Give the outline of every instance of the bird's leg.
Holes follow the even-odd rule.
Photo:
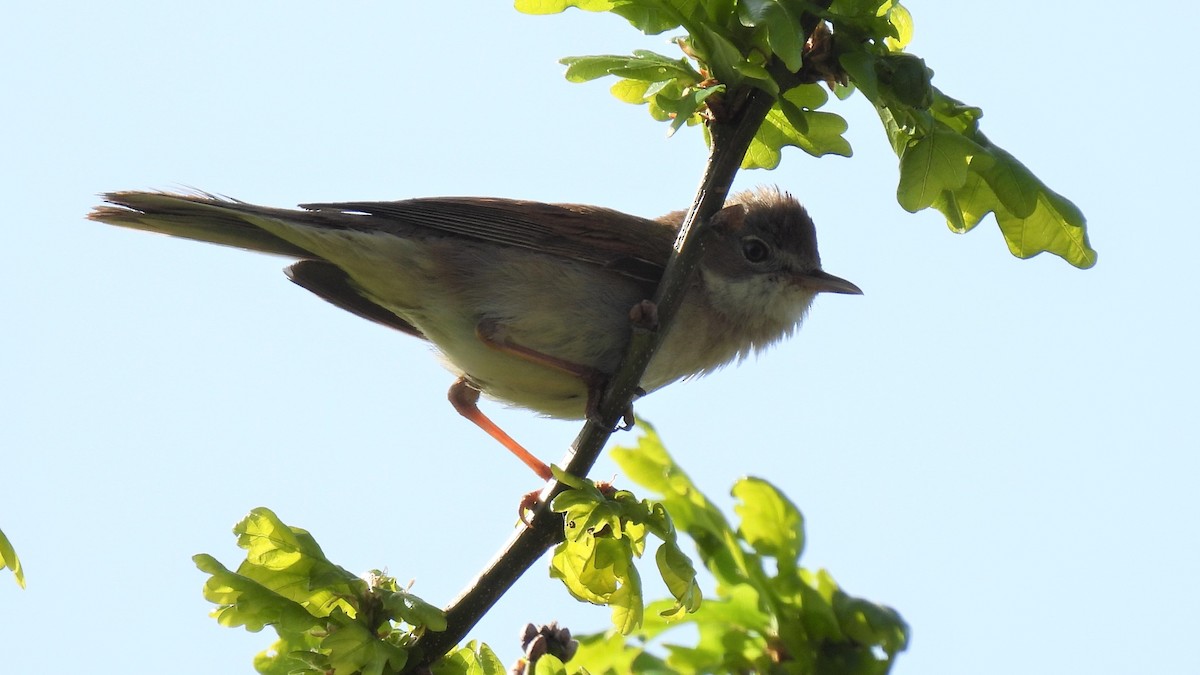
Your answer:
[[[514,342],[508,338],[503,325],[492,319],[483,319],[476,325],[476,336],[487,346],[498,351],[522,358],[526,360],[579,378],[586,383],[603,375],[596,369],[559,358],[524,346]]]
[[[601,397],[608,379],[608,374],[591,367],[569,361],[523,346],[508,339],[501,324],[491,319],[483,319],[476,325],[476,335],[486,345],[492,348],[579,378],[585,384],[587,391],[585,414],[588,419],[603,424],[598,408]],[[636,327],[657,328],[657,307],[650,300],[643,300],[631,309],[630,320]],[[636,423],[631,402],[623,411],[617,429],[628,430]],[[645,391],[638,388],[636,397],[645,396]]]
[[[500,443],[537,474],[543,481],[549,481],[552,477],[552,472],[546,464],[537,458],[501,429],[478,409],[477,403],[481,392],[464,377],[460,377],[452,386],[448,393],[448,399],[458,413],[473,423]]]
[[[502,325],[492,319],[484,319],[477,324],[476,335],[488,347],[558,371],[579,378],[587,388],[586,417],[599,422],[598,406],[600,396],[607,381],[607,375],[597,369],[553,356],[516,343],[507,337]],[[622,418],[628,424],[632,418],[632,410],[628,410]]]
[[[597,369],[553,356],[516,343],[509,339],[500,323],[491,319],[483,319],[476,325],[476,335],[479,340],[492,349],[550,368],[582,380],[587,390],[585,413],[588,418],[601,423],[598,410],[599,401],[608,376]],[[449,398],[456,410],[498,441],[546,481],[553,476],[548,467],[498,427],[477,408],[480,391],[462,377],[451,387]],[[634,324],[657,324],[656,306],[648,301],[643,301],[632,311],[630,317]],[[538,502],[541,493],[536,491],[525,495],[519,507],[519,518],[528,526],[526,515]],[[631,429],[635,421],[631,403],[622,413],[621,424],[617,427],[624,430]],[[646,393],[639,388],[638,395]]]

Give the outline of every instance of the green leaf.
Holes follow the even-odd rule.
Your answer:
[[[730,88],[738,87],[742,84],[743,76],[739,71],[739,64],[749,65],[739,46],[716,27],[708,24],[700,24],[695,32],[691,33],[687,39],[691,49],[702,64],[706,65],[709,71],[718,81]],[[778,86],[771,80],[763,81],[759,80],[756,84],[765,86],[772,94],[778,92]]]
[[[628,477],[641,485],[662,494],[662,503],[670,514],[676,528],[685,532],[694,539],[703,561],[721,583],[739,583],[749,578],[751,566],[745,558],[732,529],[722,513],[692,482],[685,472],[668,455],[653,427],[640,421],[639,426],[644,432],[635,447],[616,447],[610,454]]]
[[[508,670],[489,646],[473,640],[463,647],[447,655],[433,664],[430,670],[433,675],[508,675]]]
[[[268,649],[256,655],[253,662],[254,668],[260,675],[325,675],[329,668],[328,657],[316,652],[321,641],[307,634],[302,633],[281,637]]]
[[[670,619],[677,619],[688,613],[694,613],[701,605],[702,595],[696,580],[696,571],[690,559],[682,551],[674,541],[661,544],[656,553],[656,562],[662,578],[676,601],[675,606],[669,610],[664,610],[661,615]]]
[[[209,555],[198,554],[192,558],[198,569],[210,575],[204,586],[204,598],[219,606],[211,614],[222,625],[231,627],[244,626],[251,632],[259,632],[267,625],[274,625],[291,632],[298,633],[321,627],[321,622],[301,605],[268,589],[253,579],[230,571]]]
[[[536,664],[533,671],[534,675],[568,675],[568,671],[562,661],[552,654],[544,654],[537,659]]]
[[[844,119],[837,115],[818,111],[813,108],[825,103],[825,97],[817,85],[809,85],[789,90],[775,103],[751,143],[742,164],[742,168],[776,168],[781,160],[781,151],[784,146],[795,146],[816,157],[831,154],[849,156],[853,153],[849,143],[843,136],[848,127]],[[820,93],[820,102],[814,104],[814,92]]]
[[[597,12],[610,11],[616,3],[612,0],[515,0],[514,5],[516,10],[523,13],[539,15],[560,13],[571,7],[576,7],[583,10]]]
[[[900,165],[900,179],[897,191],[897,198],[901,206],[912,213],[932,206],[942,192],[958,190],[966,184],[970,158],[981,150],[979,146],[962,136],[938,128],[931,134],[912,141],[902,154]]]
[[[567,66],[564,76],[568,81],[578,83],[589,81],[610,75],[614,69],[622,68],[631,58],[617,55],[596,55],[590,56],[567,57],[560,59],[560,63]]]
[[[978,131],[982,110],[955,100],[928,84],[929,71],[919,59],[875,56],[861,53],[844,55],[840,61],[860,91],[874,102],[896,153],[901,159],[897,198],[902,207],[913,212],[932,206],[944,214],[952,231],[965,232],[976,226],[989,212],[994,214],[1011,253],[1024,259],[1045,252],[1055,253],[1076,267],[1087,268],[1096,263],[1096,253],[1089,244],[1084,216],[1070,201],[1052,191],[1017,160]]]
[[[568,66],[565,76],[570,82],[584,82],[608,75],[647,82],[676,81],[684,85],[698,83],[703,78],[691,66],[686,59],[674,59],[646,50],[636,50],[632,56],[607,55],[572,57],[563,58],[559,62]]]
[[[908,626],[894,609],[849,596],[839,591],[833,597],[833,608],[846,635],[851,639],[862,645],[877,646],[890,656],[894,655],[906,648],[909,637]]]
[[[738,13],[741,24],[746,27],[760,29],[766,34],[765,42],[773,53],[781,59],[789,71],[794,72],[800,70],[802,64],[802,51],[805,39],[798,15],[794,13],[793,7],[778,0],[742,0],[738,5]]]
[[[979,162],[977,157],[970,162],[970,171],[963,185],[955,190],[944,190],[932,204],[946,216],[949,227],[956,232],[965,232],[976,226],[988,213],[993,213],[1011,253],[1019,258],[1028,258],[1043,252],[1054,253],[1078,268],[1088,268],[1096,263],[1097,255],[1088,240],[1084,216],[1076,206],[1047,187],[1008,153],[983,139],[988,162]],[[997,194],[1003,190],[1003,199]]]
[[[893,53],[880,56],[874,62],[875,71],[882,91],[886,92],[889,101],[920,110],[928,109],[934,103],[934,90],[931,84],[932,72],[921,58],[905,53]]]
[[[575,655],[571,660],[572,665],[580,665],[590,672],[619,674],[626,673],[666,673],[666,663],[654,655],[645,652],[644,645],[636,642],[627,645],[623,636],[615,631],[590,635],[575,636],[578,642],[578,648]]]
[[[679,603],[672,599],[657,600],[647,605],[647,617],[643,628],[637,635],[644,640],[653,640],[666,631],[678,625],[680,617],[699,626],[707,625],[721,627],[728,631],[743,630],[765,634],[771,630],[775,620],[763,608],[762,595],[748,583],[729,586],[721,586],[718,590],[719,598],[706,598],[691,616],[683,617],[670,616]]]
[[[694,124],[700,121],[698,113],[702,108],[707,98],[723,90],[723,86],[704,89],[692,89],[678,97],[671,97],[661,94],[654,96],[654,102],[671,116],[671,133],[673,133],[685,124]]]
[[[390,611],[393,618],[403,621],[415,626],[423,626],[429,630],[439,632],[446,630],[447,622],[445,611],[404,590],[395,590],[381,594],[381,600],[384,607]]]
[[[664,83],[652,83],[644,81],[621,79],[611,86],[610,91],[618,100],[628,103],[638,105],[645,103],[648,89],[654,84],[666,84]]]
[[[612,611],[613,624],[625,635],[640,626],[643,609],[640,577],[632,562],[633,554],[631,541],[627,538],[594,537],[586,540],[563,542],[555,548],[551,561],[551,577],[560,579],[575,598],[595,604],[608,605]]]
[[[644,600],[640,576],[635,567],[630,566],[625,573],[625,579],[621,586],[608,597],[607,602],[611,610],[611,617],[614,627],[622,634],[628,635],[642,625],[644,613]]]
[[[761,478],[744,478],[734,485],[732,495],[742,502],[733,508],[742,520],[737,533],[759,554],[776,558],[780,565],[793,566],[797,564],[804,547],[804,522],[800,511],[777,488]]]
[[[893,0],[834,0],[829,7],[829,11],[834,14],[848,17],[859,16],[873,17],[879,15],[884,6],[890,4]]]
[[[666,2],[642,2],[632,1],[614,3],[613,13],[626,19],[632,25],[646,35],[656,35],[680,27],[680,14],[669,5],[689,4],[670,1]]]
[[[608,11],[623,17],[642,32],[652,35],[679,27],[680,7],[695,6],[695,2],[684,3],[678,2],[645,2],[626,0],[516,0],[515,7],[520,12],[530,14],[553,14],[562,12],[572,7],[595,12]]]
[[[363,675],[381,675],[385,672],[398,672],[406,663],[408,656],[407,651],[384,640],[377,639],[375,635],[364,627],[353,622],[336,627],[321,643],[321,649],[330,655],[329,663],[335,673],[353,673]]]
[[[980,108],[967,105],[943,93],[935,87],[933,90],[934,98],[929,110],[935,120],[944,124],[953,131],[969,138],[982,145],[988,145],[979,134],[979,120],[984,115]]]
[[[996,212],[996,218],[1010,251],[1017,257],[1026,258],[1048,251],[1060,256],[1076,267],[1087,269],[1096,263],[1097,255],[1088,242],[1083,215],[1074,204],[1046,188],[1039,195],[1034,212],[1026,218],[1019,218],[1007,213]]]
[[[415,630],[445,630],[445,613],[397,586],[395,579],[374,571],[367,580],[357,577],[328,560],[310,533],[287,525],[268,509],[256,508],[234,528],[239,544],[248,554],[235,573],[210,556],[201,554],[193,558],[198,568],[210,575],[204,586],[204,597],[218,606],[212,614],[223,626],[242,626],[255,633],[270,624],[281,639],[255,659],[256,669],[267,674],[340,672],[376,675],[401,669],[408,657],[405,647]]]
[[[977,163],[972,162],[972,170],[977,172],[986,182],[1005,209],[1013,216],[1020,218],[1026,218],[1032,215],[1038,204],[1038,197],[1043,188],[1035,176],[1023,165],[1003,149],[989,144],[986,148],[991,161],[988,166],[976,170]]]
[[[1,529],[0,532],[0,569],[8,568],[12,570],[15,580],[22,589],[26,587],[24,573],[19,559],[12,545]]]
[[[845,641],[845,635],[833,606],[833,598],[840,590],[833,578],[824,570],[813,571],[803,569],[800,573],[801,582],[797,589],[797,597],[800,609],[799,620],[810,640],[817,641]]]
[[[308,554],[324,557],[318,549],[314,551],[306,550],[310,542],[301,538],[302,530],[293,530],[284,524],[271,512],[264,508],[257,508],[235,526],[234,531],[238,535],[238,545],[247,551],[247,559],[252,560],[257,565],[274,569],[283,569],[294,565]]]
[[[337,608],[353,619],[359,609],[347,599],[367,592],[366,582],[329,561],[308,532],[287,526],[271,511],[261,507],[255,509],[234,527],[234,531],[238,536],[238,545],[247,550],[246,561],[238,568],[238,573],[272,591],[303,606],[309,613],[319,617],[328,616]]]
[[[908,45],[912,38],[914,26],[912,17],[908,10],[897,2],[888,11],[888,21],[895,29],[897,35],[885,37],[885,42],[889,49],[896,51],[902,50]]]
[[[611,606],[614,625],[626,634],[640,627],[644,619],[644,603],[635,558],[643,556],[648,531],[663,541],[656,554],[656,561],[665,582],[677,601],[670,614],[676,617],[696,610],[701,599],[694,568],[691,562],[678,546],[675,526],[662,504],[638,500],[628,491],[601,491],[593,484],[564,474],[556,467],[551,467],[556,477],[562,474],[563,482],[572,488],[559,494],[550,504],[553,510],[564,514],[564,539],[555,549],[551,561],[551,576],[561,580],[573,596],[584,601]]]
[[[988,214],[1002,207],[990,188],[978,173],[970,172],[963,188],[953,191],[944,191],[932,205],[946,216],[948,225],[952,231],[963,233],[972,229]]]

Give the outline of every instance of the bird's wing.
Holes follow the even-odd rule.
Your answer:
[[[573,204],[555,204],[494,198],[446,197],[387,202],[356,202],[301,205],[314,214],[336,216],[335,221],[347,228],[387,232],[400,236],[448,236],[520,248],[576,261],[594,264],[643,282],[658,284],[679,226],[633,216],[606,208]]]

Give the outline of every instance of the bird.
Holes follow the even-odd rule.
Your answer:
[[[431,343],[456,379],[447,396],[456,410],[506,447],[545,481],[551,478],[550,468],[491,421],[478,407],[479,394],[556,419],[581,419],[589,414],[604,378],[616,369],[631,335],[630,309],[654,296],[686,213],[678,210],[652,220],[597,206],[482,197],[431,197],[402,200],[302,204],[298,210],[264,207],[206,193],[110,192],[88,215],[89,220],[296,259],[284,272],[290,280],[343,310]],[[857,285],[822,270],[813,221],[804,206],[790,194],[775,187],[760,187],[731,195],[698,242],[704,248],[675,316],[641,379],[639,394],[652,392],[673,382],[706,374],[760,351],[795,332],[819,293],[862,294]]]

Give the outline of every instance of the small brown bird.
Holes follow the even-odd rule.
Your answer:
[[[550,470],[479,412],[478,393],[556,418],[583,418],[598,383],[617,366],[631,334],[630,308],[654,294],[685,213],[679,210],[652,221],[600,207],[487,198],[460,197],[302,205],[303,211],[263,207],[205,195],[121,192],[104,195],[108,205],[97,207],[88,217],[95,221],[300,259],[285,271],[291,280],[341,308],[435,344],[457,378],[448,396],[458,411],[510,449],[545,480]],[[821,270],[813,221],[792,196],[769,187],[733,195],[702,241],[703,253],[675,319],[639,384],[647,393],[682,378],[708,373],[788,336],[800,325],[817,292],[860,294],[858,286]]]

